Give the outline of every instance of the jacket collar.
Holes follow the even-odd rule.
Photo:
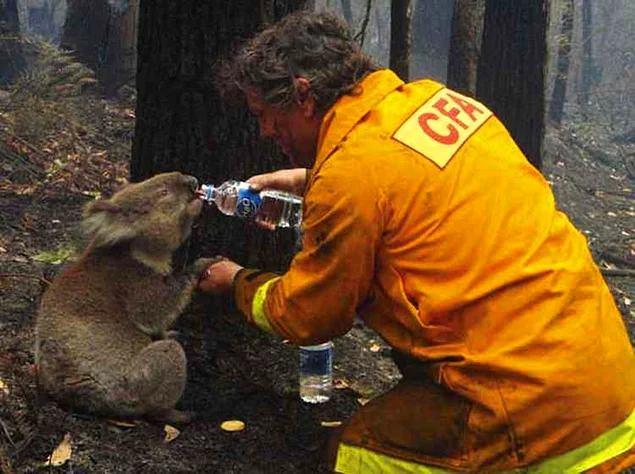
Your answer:
[[[404,83],[392,70],[384,69],[372,73],[365,77],[355,88],[353,92],[340,97],[337,101],[326,113],[322,121],[319,133],[316,159],[313,169],[317,170],[332,153],[342,140],[361,119],[387,95]]]

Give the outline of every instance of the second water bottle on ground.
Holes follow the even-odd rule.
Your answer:
[[[332,384],[333,346],[332,340],[322,344],[310,346],[299,346],[300,355],[299,364],[299,382],[300,396],[303,401],[309,403],[323,403],[330,399]]]
[[[217,186],[203,184],[200,189],[203,199],[211,203],[213,202],[222,213],[250,220],[256,220],[275,227],[299,227],[302,219],[302,198],[293,194],[276,190],[265,190],[258,192],[252,190],[249,183],[231,180]]]

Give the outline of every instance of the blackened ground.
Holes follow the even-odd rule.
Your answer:
[[[32,374],[33,317],[43,289],[58,270],[58,266],[36,262],[33,257],[45,250],[55,250],[77,239],[76,228],[86,196],[74,193],[42,198],[4,191],[0,192],[1,239],[0,244],[0,362],[0,462],[10,463],[14,472],[118,472],[303,473],[325,472],[320,462],[321,449],[331,429],[320,426],[322,421],[345,420],[359,405],[358,399],[373,397],[393,385],[398,377],[384,344],[371,331],[358,325],[345,337],[336,341],[336,378],[345,380],[349,387],[335,391],[332,401],[316,407],[300,403],[297,390],[296,349],[244,325],[237,316],[226,312],[218,302],[198,298],[179,323],[180,339],[188,353],[190,378],[181,407],[198,411],[200,419],[185,429],[176,440],[165,444],[163,426],[139,422],[135,427],[118,427],[104,420],[70,415],[48,401],[38,400]],[[629,149],[581,143],[569,130],[548,135],[545,173],[555,189],[559,206],[566,210],[576,225],[587,235],[596,260],[603,266],[633,269],[634,240],[633,177],[627,170]],[[635,295],[633,275],[624,277],[607,277],[632,337],[634,330],[633,302]],[[43,463],[68,432],[71,436],[73,449],[70,461],[60,468],[42,468]],[[230,433],[220,430],[221,421],[238,418],[246,423],[245,431]]]
[[[3,228],[0,258],[0,380],[7,386],[0,393],[0,420],[8,432],[0,434],[3,448],[16,472],[48,471],[59,472],[187,472],[257,473],[262,472],[306,473],[323,471],[320,461],[322,449],[331,428],[322,427],[320,422],[344,420],[359,406],[358,398],[368,398],[392,385],[398,376],[385,350],[371,351],[372,346],[382,342],[361,325],[336,346],[335,377],[345,379],[351,387],[334,391],[332,400],[323,405],[313,406],[300,402],[297,389],[297,349],[242,323],[241,318],[222,310],[219,303],[206,298],[198,298],[179,322],[178,330],[189,359],[189,381],[181,406],[199,413],[199,420],[186,428],[176,440],[165,444],[163,426],[140,422],[134,427],[121,427],[104,420],[69,414],[46,400],[38,400],[32,372],[33,356],[33,317],[42,292],[59,267],[35,262],[32,257],[45,250],[54,250],[77,238],[76,227],[86,197],[66,196],[62,199],[37,199],[0,193],[0,207]],[[70,432],[73,447],[72,458],[64,467],[51,469],[41,466],[66,434]],[[246,423],[245,431],[230,433],[220,430],[220,423],[228,419],[240,419]]]

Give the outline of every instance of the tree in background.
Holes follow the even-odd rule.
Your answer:
[[[555,79],[548,112],[550,121],[555,125],[560,125],[562,120],[566,95],[567,84],[569,73],[571,50],[573,31],[574,9],[574,4],[573,0],[564,0],[562,3],[562,9],[560,19],[560,33],[556,36],[557,48],[557,62]]]
[[[25,68],[25,62],[20,40],[20,29],[18,12],[16,0],[0,0],[0,85],[4,85],[12,82]]]
[[[486,0],[481,56],[478,64],[477,97],[490,107],[504,123],[519,146],[535,167],[540,169],[542,160],[542,140],[544,133],[544,70],[546,55],[547,0]]]
[[[112,94],[122,85],[134,78],[136,63],[136,52],[137,20],[139,0],[120,1],[112,0],[69,0],[67,13],[61,41],[62,47],[73,51],[77,59],[93,69],[108,95]]]
[[[483,21],[485,9],[485,0],[455,0],[451,38],[448,58],[447,85],[451,88],[468,95],[475,96],[476,92],[478,62],[481,48]]]
[[[343,15],[349,26],[353,27],[353,13],[352,9],[351,0],[341,0],[342,11]]]
[[[594,118],[621,133],[630,132],[632,141],[633,127],[635,120],[635,53],[633,47],[633,43],[635,36],[635,3],[631,0],[604,0],[600,2],[592,2],[595,14],[591,37],[594,42],[594,75],[598,83],[592,90],[586,107],[593,106],[589,112],[598,111],[593,114]]]
[[[105,46],[105,39],[107,35],[109,13],[110,9],[107,0],[68,0],[67,13],[61,40],[61,47],[68,50],[73,50],[75,58],[95,71],[98,69]]]
[[[62,28],[64,21],[67,8],[67,0],[18,0],[18,13],[20,17],[20,23],[22,34],[35,34],[42,37],[53,44],[59,44]]]
[[[443,0],[414,0],[414,5],[412,38],[413,46],[412,53],[413,57],[411,76],[418,78],[424,77],[434,79],[441,82],[446,82],[448,53],[451,34],[451,26],[455,1]]]
[[[592,39],[593,35],[592,26],[592,6],[590,0],[582,0],[582,56],[581,75],[580,88],[578,98],[580,105],[584,106],[588,104],[590,95],[590,91],[595,79],[595,71],[592,52]]]
[[[410,76],[410,71],[409,66],[410,62],[411,32],[411,26],[412,12],[410,0],[392,0],[391,2],[390,67],[401,79],[407,82]]]
[[[195,176],[204,182],[219,184],[229,178],[245,179],[252,175],[287,166],[288,162],[274,147],[259,140],[257,123],[244,108],[226,107],[220,100],[213,83],[214,65],[220,59],[229,55],[238,41],[252,36],[256,31],[302,6],[303,0],[265,0],[258,2],[243,0],[204,2],[197,0],[164,1],[142,0],[140,4],[137,82],[137,119],[131,166],[131,179],[138,181],[163,171],[178,170]],[[269,232],[254,228],[247,229],[243,223],[211,211],[202,221],[193,243],[195,249],[208,255],[223,254],[246,265],[281,269],[289,260],[294,239],[293,233]]]

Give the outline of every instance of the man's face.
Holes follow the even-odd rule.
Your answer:
[[[256,91],[247,91],[246,96],[249,109],[259,122],[261,137],[274,140],[280,147],[284,154],[288,156],[295,166],[311,168],[314,163],[321,117],[316,114],[312,97],[285,107],[279,107],[266,103]]]

